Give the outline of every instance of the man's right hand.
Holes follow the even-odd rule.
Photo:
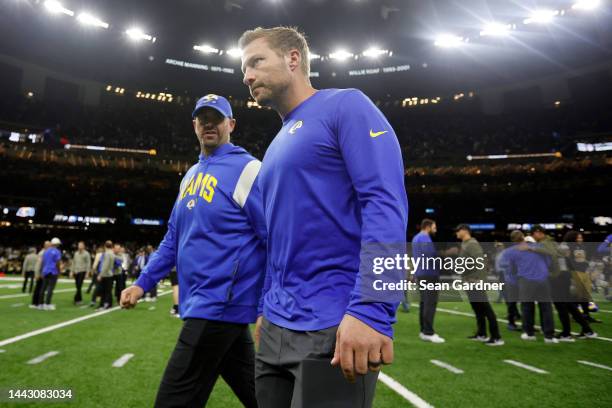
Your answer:
[[[120,306],[127,309],[135,307],[139,299],[144,296],[144,290],[140,286],[134,285],[130,287],[123,290],[121,294],[120,302]]]

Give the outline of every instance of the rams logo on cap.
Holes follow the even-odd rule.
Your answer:
[[[295,134],[295,133],[298,129],[302,127],[303,123],[303,121],[299,120],[289,129],[289,133],[291,134]]]
[[[214,102],[219,99],[218,95],[212,94],[208,94],[203,97],[202,100],[208,103],[209,102]]]

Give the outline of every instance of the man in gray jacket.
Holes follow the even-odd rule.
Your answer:
[[[97,290],[101,298],[98,310],[109,309],[112,305],[113,272],[114,267],[115,257],[113,250],[113,243],[110,241],[106,241],[104,245],[105,249],[101,256],[99,266],[99,272],[97,276],[98,286]]]
[[[75,280],[76,290],[74,298],[74,304],[79,306],[82,302],[82,287],[85,277],[91,270],[92,261],[90,253],[85,249],[85,245],[83,241],[78,242],[78,248],[73,257],[71,269],[71,273]]]
[[[28,282],[29,280],[29,286],[28,293],[32,293],[34,277],[35,273],[36,266],[38,259],[35,248],[30,248],[29,253],[25,256],[22,267],[22,275],[24,279],[22,290],[22,293],[25,293]]]

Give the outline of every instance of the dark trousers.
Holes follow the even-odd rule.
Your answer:
[[[554,302],[554,305],[557,311],[562,328],[561,336],[571,336],[571,327],[570,314],[574,319],[581,327],[581,331],[584,333],[591,333],[592,330],[588,322],[583,315],[579,311],[576,303],[564,302]]]
[[[243,405],[248,408],[256,408],[254,373],[254,344],[247,324],[238,324],[212,321],[200,319],[186,319],[175,347],[163,375],[156,399],[155,408],[181,407],[198,408],[205,406],[219,374],[231,388]]]
[[[520,318],[520,316],[517,305],[518,293],[518,285],[505,282],[503,292],[506,303],[507,309],[507,319],[510,325],[516,325],[516,320]]]
[[[541,327],[546,338],[552,338],[554,334],[554,323],[552,311],[550,289],[548,281],[532,281],[524,279],[519,279],[519,295],[521,302],[523,318],[523,331],[531,336],[534,335],[535,313],[535,303],[537,300],[540,311]]]
[[[82,287],[86,272],[79,272],[74,274],[75,284],[76,288],[76,292],[74,298],[74,303],[81,302],[82,300]]]
[[[52,297],[54,289],[57,283],[58,275],[49,274],[43,277],[43,281],[42,288],[39,299],[39,304],[51,304]]]
[[[103,277],[100,282],[99,288],[100,302],[99,306],[107,308],[112,306],[113,300],[113,292],[112,294],[113,286],[113,279],[114,281],[113,275],[109,277]]]
[[[34,291],[33,289],[32,300],[32,305],[38,306],[40,304],[41,300],[41,294],[43,285],[43,281],[41,277],[40,277],[36,279],[35,278]]]
[[[487,321],[488,321],[491,338],[496,339],[501,338],[495,313],[492,308],[488,300],[487,293],[481,290],[475,290],[471,291],[466,291],[471,306],[476,316],[477,328],[476,336],[487,337]]]
[[[260,346],[256,356],[255,381],[257,400],[260,408],[317,408],[322,407],[345,408],[371,408],[374,397],[378,373],[370,372],[365,375],[357,375],[355,383],[350,383],[344,378],[340,367],[330,366],[335,347],[337,326],[317,331],[299,331],[291,330],[275,325],[264,318],[260,334]]]
[[[34,271],[26,271],[24,275],[24,280],[22,289],[22,293],[25,293],[28,282],[29,280],[29,287],[28,292],[31,293],[33,289],[34,273]]]
[[[433,335],[435,332],[433,327],[435,314],[437,306],[439,294],[437,290],[420,290],[419,320],[421,333],[428,335]],[[438,283],[440,278],[434,277],[424,277],[418,279],[419,286],[421,281],[429,283]]]
[[[90,293],[95,286],[97,285],[97,274],[93,272],[91,281],[86,291],[86,293]],[[96,300],[94,299],[96,298],[92,298],[92,301]],[[94,295],[95,293],[95,288],[94,290]]]
[[[125,271],[121,273],[113,276],[113,279],[115,287],[114,293],[116,299],[118,304],[120,301],[121,293],[125,288],[126,276]]]

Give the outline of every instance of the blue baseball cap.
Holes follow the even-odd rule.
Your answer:
[[[202,97],[197,101],[196,105],[192,114],[193,119],[201,109],[206,108],[211,108],[216,110],[221,113],[224,117],[231,118],[233,117],[231,106],[228,100],[221,96],[214,94],[209,94]]]

